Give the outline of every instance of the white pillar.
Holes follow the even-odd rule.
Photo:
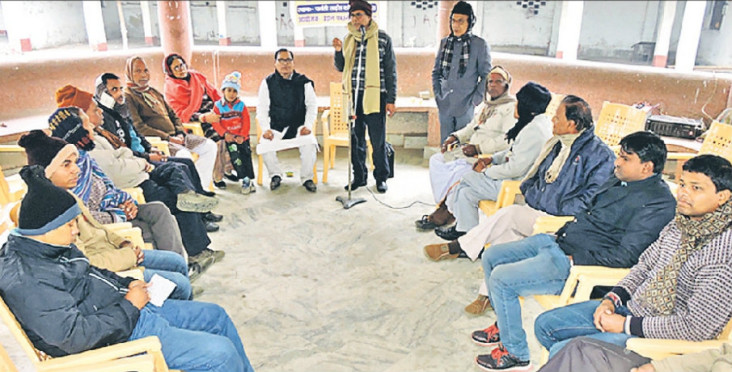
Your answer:
[[[388,14],[387,10],[389,1],[382,1],[377,1],[378,18],[377,22],[380,29],[385,31],[389,33],[387,29],[388,25]]]
[[[668,52],[670,41],[677,3],[677,1],[673,0],[671,1],[664,1],[660,3],[663,5],[663,11],[661,21],[658,27],[657,37],[654,51],[654,55],[652,65],[658,67],[666,67]]]
[[[227,22],[227,18],[226,1],[216,1],[216,6],[217,14],[219,45],[226,46],[231,45],[231,39],[228,35]]]
[[[94,51],[107,51],[107,42],[101,6],[101,2],[97,0],[86,0],[82,2],[87,36],[89,44]]]
[[[584,1],[568,1],[566,0],[562,2],[556,57],[556,58],[570,60],[576,60],[580,36]]]
[[[152,30],[152,23],[150,13],[150,7],[148,1],[140,1],[141,12],[142,16],[144,36],[145,36],[145,41],[146,45],[150,45],[150,46],[155,44],[155,42]]]
[[[675,69],[682,71],[693,71],[694,66],[697,53],[703,19],[706,6],[706,1],[687,1],[685,6],[684,13],[678,46],[677,47]]]
[[[25,9],[25,2],[15,1],[9,1],[0,1],[0,6],[2,6],[4,20],[8,38],[12,50],[23,52],[27,52],[32,50],[30,35],[30,28],[33,23],[26,21],[30,18]]]
[[[277,28],[276,3],[273,1],[258,1],[259,28],[260,34],[261,46],[267,48],[277,48]]]

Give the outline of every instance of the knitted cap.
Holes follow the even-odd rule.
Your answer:
[[[21,137],[17,144],[25,149],[28,165],[38,165],[44,168],[46,177],[50,178],[67,157],[72,154],[78,154],[76,147],[57,137],[50,137],[44,132],[40,130],[32,130],[31,132]]]
[[[545,112],[547,106],[551,100],[551,94],[548,89],[539,84],[533,82],[529,82],[520,89],[516,95],[519,106],[534,114],[541,114]]]
[[[360,10],[364,12],[367,16],[371,17],[372,15],[372,6],[367,1],[361,0],[351,0],[350,5],[349,14],[355,11]]]
[[[471,5],[468,3],[464,1],[458,1],[454,6],[452,10],[451,15],[454,14],[461,14],[466,15],[470,18],[474,17],[473,9]]]
[[[235,71],[227,75],[226,75],[222,83],[221,88],[222,92],[227,87],[235,89],[239,93],[241,85],[241,72]]]
[[[44,174],[44,169],[38,165],[29,165],[22,168],[20,172],[21,177],[26,183],[28,190],[20,205],[17,232],[22,235],[29,236],[43,235],[66,224],[81,214],[81,210],[73,196],[67,191],[55,186]]]
[[[66,107],[75,106],[80,108],[84,111],[88,110],[93,98],[91,93],[81,90],[71,85],[66,85],[56,91],[56,97],[57,107]]]
[[[73,109],[68,107],[64,107],[56,110],[49,118],[49,127],[52,131],[52,135],[62,139],[69,143],[76,145],[78,148],[89,151],[94,148],[95,145],[86,128],[83,127],[83,121]]]

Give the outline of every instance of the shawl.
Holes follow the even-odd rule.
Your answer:
[[[459,37],[454,36],[452,33],[447,38],[440,55],[441,77],[447,79],[450,71],[453,54],[454,44],[457,42],[462,43],[459,64],[458,75],[462,77],[466,71],[470,52],[470,46],[472,38],[472,35],[469,31]]]
[[[539,166],[554,148],[557,143],[561,143],[561,148],[558,155],[556,156],[547,170],[544,176],[547,183],[552,183],[557,179],[560,172],[571,152],[572,143],[586,130],[584,129],[579,132],[570,134],[556,135],[549,139],[544,145],[540,153],[531,168],[522,181],[530,178],[534,176],[538,170]]]
[[[94,160],[90,157],[86,151],[80,150],[77,164],[80,170],[77,184],[71,191],[81,199],[87,205],[91,192],[94,177],[101,179],[105,186],[106,192],[100,204],[101,210],[115,214],[118,221],[126,221],[126,216],[123,210],[118,207],[121,204],[133,199],[128,193],[116,188],[112,182],[101,169]]]
[[[138,60],[144,62],[143,58],[136,56],[127,60],[125,71],[126,83],[131,92],[142,96],[146,104],[161,115],[167,116],[167,112],[164,103],[160,102],[154,95],[149,92],[151,88],[149,84],[141,85],[134,81],[132,77],[133,75],[133,70],[134,62]]]
[[[182,122],[190,122],[193,114],[197,112],[201,109],[204,94],[208,95],[214,102],[220,100],[221,96],[213,85],[207,81],[206,77],[200,73],[189,69],[188,79],[179,79],[166,74],[164,89],[165,98],[168,103]]]

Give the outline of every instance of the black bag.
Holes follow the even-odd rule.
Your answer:
[[[386,142],[385,143],[385,144],[387,159],[389,166],[389,173],[388,178],[393,178],[394,176],[394,164],[395,152],[393,147],[390,143]]]

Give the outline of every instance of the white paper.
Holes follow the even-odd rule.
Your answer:
[[[315,136],[312,132],[310,134],[302,136],[300,133],[302,126],[298,129],[296,138],[288,139],[282,139],[285,133],[273,130],[272,131],[274,136],[272,140],[268,140],[260,137],[256,149],[257,154],[260,155],[265,153],[299,147],[304,145],[313,144],[317,145],[317,140]]]
[[[149,283],[151,285],[147,288],[150,298],[150,303],[158,307],[162,306],[165,301],[170,295],[176,287],[176,284],[170,280],[163,277],[157,274],[154,274],[151,279]]]

